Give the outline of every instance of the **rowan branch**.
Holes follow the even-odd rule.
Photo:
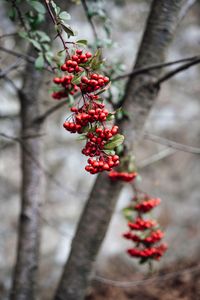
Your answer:
[[[185,58],[169,62],[155,64],[147,66],[141,67],[143,68],[136,69],[131,72],[124,74],[121,75],[114,78],[112,78],[112,82],[124,79],[128,77],[133,77],[142,74],[146,73],[149,71],[163,68],[175,65],[176,64],[178,64],[189,61],[193,61],[199,59],[200,59],[200,56],[193,56],[191,57]]]
[[[0,79],[4,77],[10,72],[16,69],[20,66],[21,62],[21,58],[18,58],[17,61],[10,65],[6,68],[3,70],[0,69]]]
[[[89,12],[89,7],[88,9],[87,1],[85,0],[81,0],[81,2],[85,12],[85,14],[87,18],[93,32],[93,34],[96,40],[98,40],[98,35],[94,24],[91,16]]]
[[[147,132],[144,133],[144,138],[156,143],[164,145],[168,147],[168,148],[172,148],[180,151],[190,153],[199,155],[200,153],[200,148],[180,143],[178,143],[169,139],[158,136]]]
[[[157,80],[154,85],[158,88],[159,88],[162,83],[168,80],[177,74],[199,63],[200,63],[200,58],[196,58],[198,59],[192,60],[192,61],[185,64],[177,68],[176,69],[169,72],[164,75]]]

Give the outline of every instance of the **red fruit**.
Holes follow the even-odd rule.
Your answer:
[[[82,50],[78,49],[76,50],[76,54],[80,55],[81,53],[82,55]]]
[[[108,77],[104,77],[104,79],[103,77],[104,83],[108,83],[110,81]]]
[[[73,55],[72,58],[73,61],[76,61],[80,58],[76,55]]]
[[[87,58],[93,57],[92,56],[92,54],[90,52],[86,52],[85,54]]]
[[[57,77],[56,76],[53,80],[54,83],[56,84],[60,84],[61,82],[61,78]]]
[[[67,69],[66,63],[65,65],[64,63],[61,67],[62,72],[63,71],[66,71]]]

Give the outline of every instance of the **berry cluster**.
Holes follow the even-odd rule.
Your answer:
[[[128,252],[130,256],[134,257],[142,259],[140,260],[142,261],[146,261],[144,260],[150,259],[159,260],[163,255],[167,249],[167,245],[163,243],[164,244],[158,245],[160,246],[151,247],[143,249],[132,248],[127,251]]]
[[[82,97],[78,102],[77,105],[71,108],[72,113],[69,118],[67,118],[63,125],[66,130],[72,133],[82,134],[86,141],[85,146],[82,151],[84,155],[89,156],[88,164],[84,169],[92,174],[104,171],[111,171],[113,167],[119,166],[119,156],[113,151],[117,143],[113,143],[113,148],[109,151],[105,149],[107,145],[111,146],[117,136],[119,136],[118,132],[119,130],[118,126],[107,127],[106,124],[109,113],[104,104],[103,99],[98,96],[97,90],[102,90],[103,93],[105,87],[110,81],[108,77],[92,72],[92,65],[96,59],[96,55],[92,56],[90,52],[83,53],[83,50],[77,49],[71,56],[66,58],[65,62],[61,67],[61,71],[66,72],[63,77],[55,77],[53,81],[57,85],[61,85],[61,90],[55,92],[51,95],[55,99],[59,99],[66,97],[70,94],[72,95],[80,90]]]
[[[55,77],[53,80],[53,82],[57,85],[61,85],[61,90],[52,93],[52,97],[57,100],[59,100],[63,98],[67,98],[69,94],[72,95],[74,95],[79,89],[79,87],[78,86],[71,83],[71,82],[74,77],[74,75],[65,75],[67,76],[59,77]]]
[[[139,230],[141,231],[152,228],[153,227],[157,226],[157,222],[153,220],[145,220],[139,217],[137,217],[135,221],[133,222],[135,223],[129,222],[128,221],[128,225],[130,229],[135,230]]]
[[[138,211],[139,212],[144,213],[148,212],[154,208],[155,207],[159,205],[161,201],[159,198],[155,198],[149,199],[147,197],[147,200],[145,199],[141,202],[135,205],[134,209]]]
[[[113,171],[112,170],[109,174],[110,179],[114,181],[119,180],[127,182],[129,182],[135,179],[137,175],[137,173],[135,172],[129,172],[131,173],[125,172]]]
[[[137,214],[136,218],[128,222],[129,231],[123,235],[123,237],[136,243],[135,247],[131,248],[127,250],[128,254],[133,257],[140,258],[142,263],[151,259],[159,260],[167,249],[167,245],[163,243],[159,245],[153,246],[161,241],[164,236],[163,231],[159,227],[158,223],[155,221],[150,219],[146,219],[141,215],[147,213],[160,203],[160,199],[150,197],[142,194],[133,198],[133,205],[130,206],[129,209]]]

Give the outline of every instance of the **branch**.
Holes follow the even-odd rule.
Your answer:
[[[158,89],[160,86],[160,84],[168,80],[177,74],[199,63],[200,63],[200,58],[198,58],[194,60],[185,64],[184,65],[179,67],[174,70],[171,71],[167,73],[161,77],[155,82],[155,85]]]
[[[32,56],[31,56],[24,54],[8,49],[1,46],[0,47],[0,51],[2,51],[6,53],[14,56],[20,58],[24,59],[25,61],[31,64],[34,64],[36,59]],[[45,70],[49,72],[53,73],[52,69],[46,64],[43,68],[43,70]]]
[[[167,147],[175,149],[181,151],[194,154],[200,154],[200,148],[196,147],[193,147],[185,144],[179,143],[176,142],[159,136],[149,133],[145,132],[143,137],[149,140],[159,144],[166,145]]]
[[[49,4],[49,0],[43,0],[46,6],[48,12],[55,26],[59,25],[58,24],[57,20],[54,15]],[[66,46],[66,42],[65,42],[59,29],[56,29],[57,33],[57,35],[60,39],[62,43],[64,48],[68,54],[69,55],[68,51],[68,47]]]
[[[89,7],[88,9],[87,1],[85,0],[81,0],[82,4],[83,7],[87,18],[90,25],[92,29],[93,33],[94,36],[97,41],[98,39],[98,35],[94,24],[92,18],[89,13]]]
[[[17,61],[12,64],[3,70],[0,69],[0,79],[4,77],[10,72],[13,70],[17,69],[20,65],[21,63],[21,58],[18,58]]]
[[[168,147],[151,156],[147,158],[142,160],[141,162],[139,161],[137,165],[138,169],[142,169],[146,167],[163,159],[177,152],[175,149],[169,149]]]
[[[129,77],[135,76],[146,73],[149,71],[158,69],[170,66],[181,63],[189,61],[193,61],[199,59],[200,59],[200,56],[193,56],[191,57],[185,58],[169,62],[164,63],[160,63],[152,65],[148,65],[138,69],[133,70],[132,72],[121,75],[114,78],[112,78],[112,82],[115,81],[121,80],[126,78]]]

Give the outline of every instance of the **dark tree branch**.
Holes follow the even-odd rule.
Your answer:
[[[55,300],[81,300],[85,298],[87,288],[91,279],[91,271],[98,252],[107,230],[108,225],[115,207],[115,204],[122,187],[122,183],[112,183],[106,174],[102,174],[98,176],[90,196],[82,213],[72,245],[70,254],[66,264],[55,296]],[[152,3],[151,11],[149,16],[141,45],[137,56],[135,68],[137,69],[147,65],[159,64],[164,62],[165,53],[175,32],[181,7],[186,2],[183,0],[154,0]],[[133,147],[136,140],[136,132],[141,131],[152,106],[154,103],[159,90],[151,84],[160,76],[161,69],[151,70],[148,74],[135,77],[131,75],[128,81],[123,102],[125,111],[129,112],[129,118],[122,121],[120,125],[126,137],[126,146],[129,151],[133,151]]]
[[[177,74],[183,71],[184,71],[189,68],[200,63],[200,58],[196,58],[198,59],[192,60],[192,61],[185,64],[171,71],[170,71],[161,77],[154,83],[157,88],[159,88],[162,83],[170,79]]]
[[[120,80],[125,79],[131,76],[136,76],[141,74],[148,73],[148,71],[159,69],[166,67],[172,66],[176,64],[178,64],[189,61],[194,61],[200,58],[200,56],[193,56],[191,57],[185,58],[169,62],[164,63],[160,63],[151,65],[148,65],[138,69],[136,69],[129,73],[118,76],[114,78],[112,78],[112,81],[116,81]]]
[[[19,53],[19,52],[8,49],[1,46],[0,47],[0,51],[1,51],[14,56],[20,58],[21,58],[27,62],[31,64],[34,64],[36,59],[37,58],[35,58],[31,56],[29,56],[25,54]],[[43,69],[44,70],[49,72],[54,73],[51,68],[52,67],[50,67],[46,64]]]
[[[6,76],[7,74],[8,76],[8,73],[16,69],[20,66],[21,62],[21,61],[20,57],[18,60],[17,58],[17,61],[10,65],[6,68],[3,70],[0,69],[0,79]]]

